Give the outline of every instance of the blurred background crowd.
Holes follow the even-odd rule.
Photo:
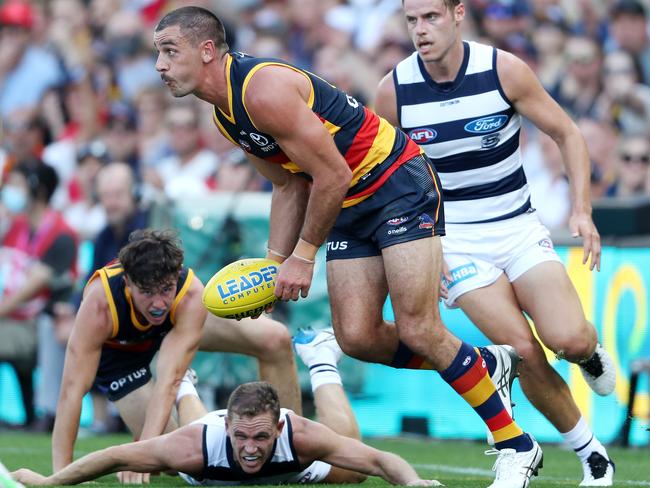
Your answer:
[[[225,21],[230,48],[256,56],[281,58],[316,73],[372,107],[377,82],[413,50],[398,0],[103,0],[0,0],[0,241],[0,360],[13,364],[23,390],[27,424],[36,421],[34,401],[48,429],[55,410],[64,346],[79,297],[79,287],[89,271],[113,258],[131,230],[148,224],[148,205],[172,205],[180,199],[195,198],[222,191],[268,191],[271,187],[248,166],[240,150],[232,147],[212,125],[211,107],[190,97],[178,100],[171,98],[154,68],[156,54],[151,41],[155,22],[168,10],[188,3],[209,8]],[[464,38],[489,43],[522,57],[535,71],[549,92],[577,122],[590,148],[593,198],[650,195],[650,45],[648,0],[467,0]],[[558,149],[549,138],[528,126],[524,131],[524,159],[535,206],[549,229],[566,229],[570,209],[569,188]],[[32,370],[37,362],[55,372],[50,379],[42,379],[34,400],[31,390]],[[94,257],[85,269],[77,270],[79,244],[93,241]],[[43,265],[36,268],[5,252],[10,246]],[[14,217],[26,213],[25,223]]]

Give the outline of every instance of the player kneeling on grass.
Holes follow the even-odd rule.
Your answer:
[[[126,470],[138,472],[178,471],[186,481],[194,485],[228,484],[333,483],[358,483],[366,478],[358,473],[379,476],[394,484],[414,486],[440,486],[436,480],[422,480],[408,463],[397,455],[375,449],[355,439],[340,435],[324,425],[307,419],[280,407],[277,393],[268,382],[254,382],[241,385],[230,396],[227,411],[211,412],[190,424],[168,434],[142,441],[112,447],[86,455],[53,475],[46,477],[27,469],[21,469],[11,474],[18,480],[28,485],[67,485],[88,481],[109,473]],[[204,410],[197,395],[184,395],[179,402],[179,414],[183,416]]]

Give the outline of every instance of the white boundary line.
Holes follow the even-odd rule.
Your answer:
[[[492,470],[477,468],[470,468],[438,464],[412,464],[413,468],[439,471],[448,473],[473,475],[492,478],[494,475]],[[618,485],[622,484],[638,486],[646,486],[650,487],[650,481],[636,480],[622,480],[615,477],[614,480],[614,484]],[[538,479],[541,481],[549,481],[576,484],[577,480],[561,477],[541,475]]]

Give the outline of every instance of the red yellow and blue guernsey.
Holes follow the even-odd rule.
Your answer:
[[[178,305],[186,294],[192,281],[194,274],[190,268],[183,267],[178,279],[176,289],[176,295],[165,321],[158,325],[143,323],[138,319],[131,295],[124,281],[124,271],[120,263],[116,261],[94,272],[86,287],[97,278],[101,280],[112,318],[112,333],[110,339],[104,343],[104,348],[140,353],[151,351],[155,352],[159,346],[162,339],[175,323],[175,314]]]
[[[280,60],[257,58],[236,52],[227,53],[226,71],[229,111],[228,115],[216,106],[212,115],[217,126],[225,137],[251,154],[270,162],[279,164],[292,173],[302,173],[301,169],[287,157],[273,137],[257,129],[249,116],[244,101],[246,90],[252,76],[260,69],[266,66],[284,66],[301,74],[312,84],[308,105],[329,131],[339,151],[348,163],[353,175],[349,190],[343,204],[344,208],[357,204],[373,194],[397,168],[410,159],[420,154],[422,150],[399,130],[351,97],[316,75]]]

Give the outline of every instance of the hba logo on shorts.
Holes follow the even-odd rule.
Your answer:
[[[494,116],[484,117],[467,123],[464,127],[465,131],[472,133],[479,134],[495,131],[505,125],[508,119],[507,115],[498,115]]]
[[[432,141],[437,137],[437,133],[435,130],[427,128],[416,128],[409,131],[409,137],[415,142],[419,144],[424,144],[428,143]]]
[[[456,285],[462,281],[469,278],[477,275],[478,273],[475,263],[469,263],[453,269],[450,272],[452,278],[451,282],[444,278],[442,280],[445,286],[449,289]]]

